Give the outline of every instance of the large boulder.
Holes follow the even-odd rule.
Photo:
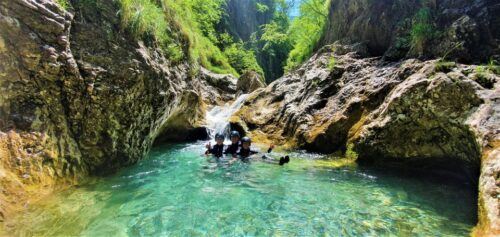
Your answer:
[[[245,93],[250,93],[258,89],[266,86],[262,77],[257,73],[253,71],[248,71],[241,75],[237,82],[236,87],[237,92],[240,93],[247,94]]]
[[[364,120],[367,114],[378,106],[389,91],[409,74],[420,68],[422,64],[416,61],[410,61],[400,68],[400,64],[386,64],[374,59],[360,59],[358,53],[351,51],[358,46],[345,46],[336,44],[324,47],[321,52],[315,55],[299,69],[272,83],[264,89],[250,94],[244,105],[232,118],[232,122],[239,123],[250,130],[255,137],[261,132],[271,138],[293,146],[315,151],[328,152],[344,150],[350,133],[354,133],[356,129],[352,129],[358,123]]]
[[[383,104],[367,118],[366,123],[356,141],[356,148],[361,158],[379,160],[383,158],[417,160],[427,164],[443,160],[443,165],[452,167],[451,163],[445,163],[451,159],[463,162],[475,170],[479,169],[481,145],[477,143],[475,135],[466,120],[471,116],[484,101],[480,97],[479,92],[483,87],[466,75],[466,69],[459,66],[451,68],[444,72],[437,71],[435,62],[431,62],[396,86],[386,98]]]

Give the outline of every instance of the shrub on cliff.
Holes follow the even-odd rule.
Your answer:
[[[438,31],[434,25],[431,10],[428,8],[423,8],[418,11],[414,17],[412,27],[410,32],[411,42],[411,48],[410,50],[419,55],[423,55],[425,48],[424,48],[427,43],[439,35]]]
[[[222,18],[224,0],[161,0],[157,1],[149,0],[120,0],[122,22],[123,26],[130,30],[135,37],[145,40],[151,39],[158,43],[174,63],[187,59],[194,65],[199,64],[213,72],[237,75],[247,70],[262,72],[256,61],[254,53],[236,45],[229,45],[229,49],[223,52],[226,47],[223,35],[215,27]]]
[[[68,9],[70,5],[68,1],[69,0],[55,0],[57,4],[63,8],[64,9]]]

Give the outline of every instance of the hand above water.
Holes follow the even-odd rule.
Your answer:
[[[211,149],[211,142],[207,143],[209,144],[206,144],[206,147],[205,145],[206,149]]]
[[[228,164],[231,165],[238,160],[236,157],[233,157],[232,159],[228,161]]]

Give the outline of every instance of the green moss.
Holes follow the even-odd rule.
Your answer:
[[[56,3],[64,9],[67,10],[70,6],[69,0],[55,0]]]
[[[332,55],[329,60],[328,65],[327,65],[329,70],[332,71],[334,68],[336,64],[336,60],[334,56],[335,55]]]
[[[351,142],[350,144],[347,144],[347,148],[346,150],[345,157],[352,160],[356,160],[357,159],[359,155],[354,151],[354,146]]]
[[[451,71],[452,69],[452,68],[456,67],[456,63],[455,62],[443,61],[439,60],[435,65],[435,72],[440,72],[447,73]]]

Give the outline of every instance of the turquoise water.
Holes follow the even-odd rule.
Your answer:
[[[201,156],[203,144],[159,146],[152,151],[149,158],[110,177],[100,178],[81,186],[58,194],[32,206],[28,212],[18,217],[17,226],[12,234],[16,236],[324,236],[467,236],[475,222],[475,200],[470,189],[457,184],[438,184],[430,180],[422,180],[359,167],[354,165],[338,166],[339,162],[332,160],[318,160],[319,156],[297,153],[292,154],[292,162],[285,167],[259,162],[247,164],[239,163],[229,166]]]

